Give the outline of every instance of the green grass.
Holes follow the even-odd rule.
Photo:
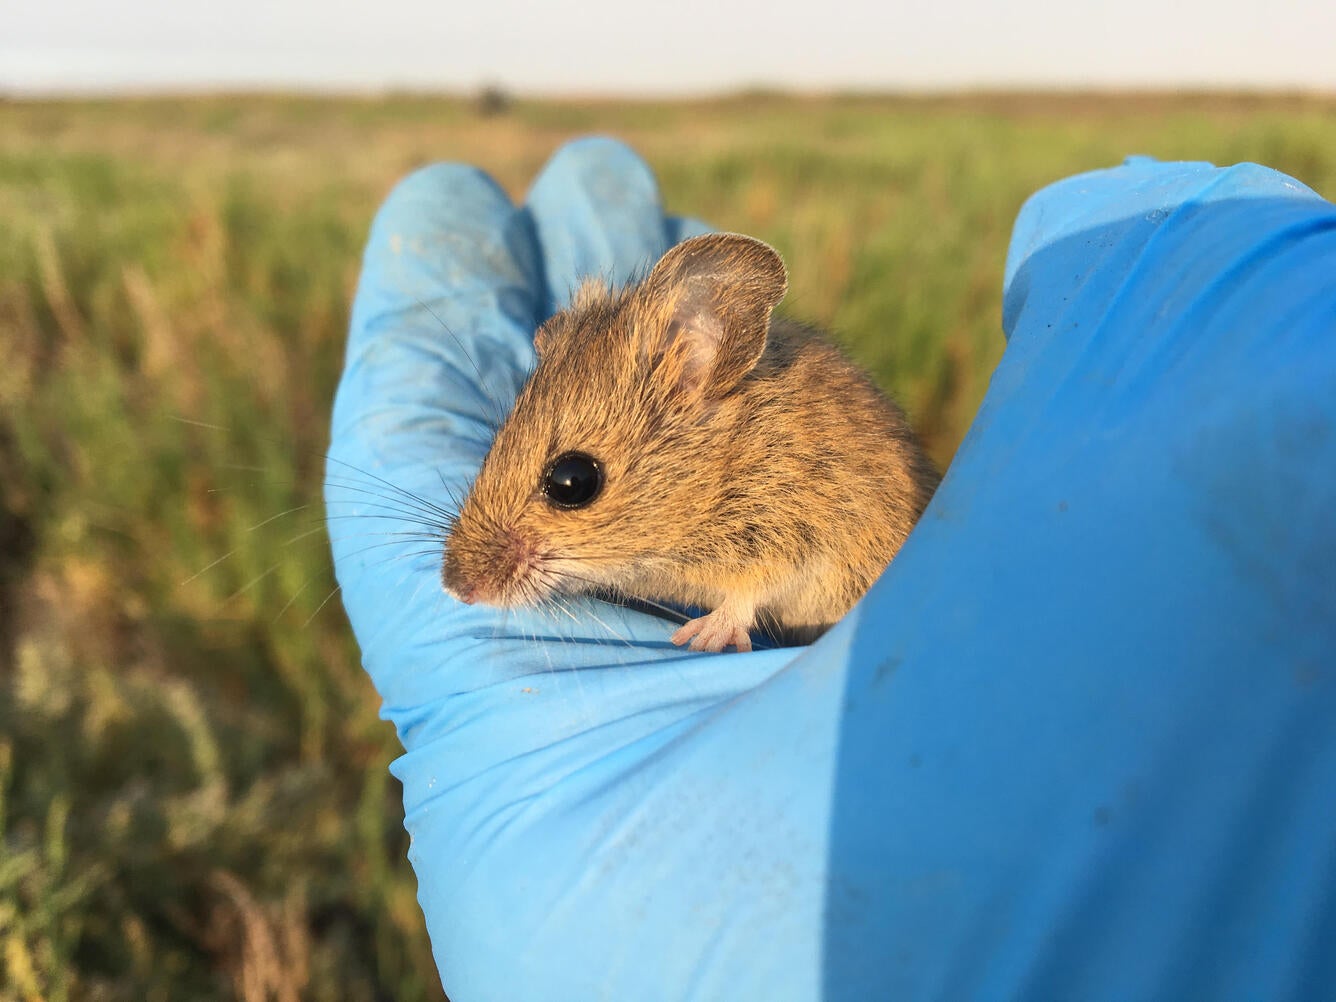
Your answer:
[[[591,130],[629,139],[658,170],[669,207],[776,243],[792,269],[788,312],[833,329],[906,405],[939,461],[948,461],[971,419],[1002,349],[999,288],[1009,228],[1024,197],[1049,181],[1129,155],[1270,163],[1329,195],[1336,191],[1336,103],[1314,99],[1139,97],[788,98],[761,94],[697,103],[528,103],[488,117],[466,102],[407,96],[384,100],[266,98],[0,104],[0,909],[0,999],[354,998],[408,1000],[441,996],[406,861],[398,792],[385,767],[397,750],[337,603],[319,524],[318,480],[360,246],[371,212],[398,176],[429,160],[458,159],[486,166],[516,195],[561,139]]]

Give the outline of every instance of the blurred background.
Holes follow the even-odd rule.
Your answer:
[[[560,141],[593,130],[629,140],[658,172],[666,206],[775,243],[793,273],[786,312],[830,329],[903,402],[943,465],[965,435],[1001,351],[1000,284],[1010,225],[1023,199],[1046,182],[1141,155],[1270,164],[1328,195],[1336,192],[1336,5],[1320,2],[1075,5],[1048,0],[898,5],[869,0],[551,5],[237,1],[227,5],[141,0],[61,0],[0,11],[0,999],[440,999],[406,856],[398,789],[385,768],[399,748],[361,668],[329,571],[318,483],[361,244],[374,207],[401,175],[432,160],[466,160],[490,170],[515,197]]]

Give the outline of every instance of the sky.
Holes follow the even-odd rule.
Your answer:
[[[352,90],[415,89],[471,91],[488,84],[531,94],[675,95],[761,87],[796,90],[925,90],[1023,87],[1106,88],[1257,88],[1336,92],[1336,0],[1215,0],[1124,0],[1118,4],[1053,0],[913,0],[675,0],[549,2],[514,0],[361,0],[118,0],[0,0],[0,93],[278,89]]]

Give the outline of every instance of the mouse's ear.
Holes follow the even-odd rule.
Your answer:
[[[763,353],[772,310],[786,294],[787,274],[777,251],[759,240],[736,234],[711,234],[690,239],[670,249],[655,266],[643,285],[641,303],[651,313],[641,326],[649,341],[645,346],[650,357],[677,356],[681,366],[678,382],[684,388],[714,399],[726,394],[753,368]]]

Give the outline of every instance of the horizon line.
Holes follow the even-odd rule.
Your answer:
[[[499,82],[484,82],[471,86],[400,84],[389,83],[360,85],[287,82],[146,84],[42,86],[19,85],[0,80],[0,101],[207,99],[283,97],[350,99],[424,98],[474,101],[491,93],[512,101],[609,103],[694,102],[773,99],[788,100],[865,100],[888,99],[935,100],[1042,97],[1047,98],[1249,98],[1336,101],[1336,87],[1290,84],[1168,83],[1079,83],[1027,82],[947,85],[916,85],[796,87],[757,83],[723,87],[545,89],[508,86]]]

